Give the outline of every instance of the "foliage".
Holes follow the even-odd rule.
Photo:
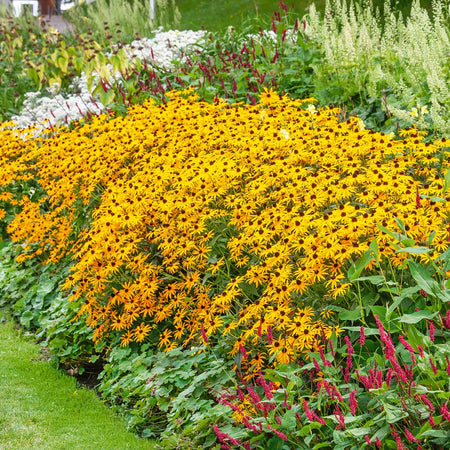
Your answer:
[[[133,0],[114,0],[112,7],[110,0],[99,0],[91,4],[82,3],[66,12],[66,16],[71,23],[76,33],[90,36],[105,48],[113,44],[122,45],[138,37],[149,37],[155,28],[169,24],[176,27],[179,19],[179,12],[174,0],[155,0],[157,11],[153,20],[151,14],[149,1]]]
[[[76,303],[69,303],[66,296],[60,293],[58,287],[68,274],[68,266],[61,264],[57,266],[49,264],[42,264],[42,260],[36,259],[18,263],[15,259],[20,253],[19,246],[3,240],[0,256],[0,306],[9,306],[22,327],[27,330],[32,330],[36,333],[36,337],[44,341],[51,353],[53,360],[63,364],[67,361],[68,365],[75,367],[81,366],[79,370],[83,372],[83,365],[96,354],[92,340],[92,331],[86,325],[74,320],[80,305]]]
[[[335,110],[314,108],[267,91],[257,106],[208,104],[175,92],[166,107],[149,102],[130,111],[126,118],[101,117],[72,131],[63,131],[53,137],[23,141],[8,130],[3,131],[5,142],[11,142],[2,164],[4,192],[14,180],[29,179],[38,173],[41,195],[32,200],[26,196],[17,200],[22,208],[7,228],[13,240],[24,244],[20,262],[34,255],[46,255],[55,264],[65,255],[75,260],[63,289],[72,289],[71,300],[84,300],[78,316],[85,316],[97,342],[103,338],[120,336],[122,345],[149,340],[166,349],[219,340],[227,344],[230,355],[239,357],[237,365],[258,370],[268,362],[287,363],[304,350],[316,348],[324,334],[326,338],[341,330],[313,317],[320,312],[326,316],[329,301],[339,302],[350,287],[352,261],[369,252],[372,239],[379,239],[378,258],[399,268],[407,257],[388,244],[389,235],[376,224],[393,228],[400,219],[409,238],[420,246],[433,231],[437,248],[447,248],[445,225],[448,203],[435,198],[444,195],[444,177],[448,164],[444,141],[427,144],[415,129],[405,132],[403,141],[362,129],[357,119],[341,123]]]
[[[272,88],[283,94],[288,93],[292,98],[316,97],[322,105],[341,105],[343,116],[358,115],[369,127],[389,132],[395,132],[413,124],[441,136],[449,136],[448,54],[450,49],[450,15],[447,7],[439,1],[434,3],[432,15],[417,2],[413,6],[407,21],[386,2],[382,16],[372,3],[362,5],[335,0],[326,6],[323,19],[313,6],[303,21],[291,14],[282,1],[280,11],[274,11],[270,29],[254,34],[250,30],[238,31],[231,27],[224,33],[210,33],[208,42],[200,45],[197,51],[171,69],[157,67],[149,61],[122,75],[124,81],[110,88],[111,103],[123,103],[127,106],[150,97],[164,101],[166,90],[193,87],[203,100],[212,101],[218,98],[255,103],[259,94],[266,88]]]
[[[450,49],[450,11],[448,3],[440,1],[433,2],[431,18],[427,10],[421,7],[419,1],[414,1],[410,16],[405,20],[391,8],[389,2],[385,2],[382,14],[375,12],[371,3],[359,6],[357,2],[350,2],[348,7],[346,1],[332,0],[327,3],[323,19],[312,7],[307,20],[307,36],[320,47],[324,55],[323,60],[314,66],[315,78],[315,94],[320,101],[327,102],[331,98],[336,102],[347,102],[351,97],[355,104],[356,113],[360,114],[360,108],[375,101],[380,102],[389,118],[387,124],[399,122],[401,127],[416,123],[423,129],[428,129],[443,135],[450,136],[450,92],[448,88],[450,80],[448,57]]]
[[[218,404],[216,400],[221,387],[233,382],[234,375],[230,363],[222,358],[218,359],[208,348],[192,348],[188,350],[174,349],[168,352],[152,352],[148,344],[123,348],[116,347],[108,354],[108,362],[99,378],[103,378],[99,388],[104,398],[114,405],[120,405],[119,409],[128,419],[130,427],[141,435],[146,437],[158,435],[161,448],[211,448],[216,438],[211,432],[211,426],[220,420],[224,426],[229,420],[228,408]]]
[[[102,47],[88,35],[62,35],[50,27],[46,29],[45,20],[28,15],[15,18],[9,16],[0,22],[0,31],[3,37],[0,43],[0,50],[2,57],[0,64],[0,119],[3,121],[18,113],[25,98],[33,91],[42,90],[49,96],[54,96],[57,91],[69,89],[75,77],[83,73],[87,74],[89,87],[93,89],[95,77],[101,77],[108,80],[117,72],[126,70],[128,66],[128,60],[123,49],[114,48],[111,53],[107,53],[108,47]]]
[[[404,250],[410,255],[407,261],[409,270],[359,277],[353,281],[362,297],[382,299],[373,304],[364,301],[361,314],[357,303],[346,309],[338,308],[340,317],[348,334],[343,338],[332,337],[317,353],[309,353],[309,363],[303,360],[266,371],[257,378],[255,384],[243,383],[235,392],[224,392],[219,401],[232,409],[235,421],[249,432],[249,439],[240,442],[251,448],[322,448],[322,443],[335,448],[405,448],[413,442],[427,448],[445,447],[449,445],[450,423],[448,382],[450,374],[450,350],[448,341],[450,326],[448,283],[449,251],[445,252],[437,258],[438,264],[417,262],[420,247],[407,248],[400,246],[399,251]],[[226,446],[232,441],[218,426],[214,432]],[[355,326],[360,320],[365,325]]]
[[[37,86],[59,77],[62,86],[71,78],[69,64],[97,73],[102,79],[95,92],[110,109],[103,115],[43,133],[35,129],[13,130],[8,122],[0,128],[0,230],[5,241],[0,269],[1,302],[12,306],[22,325],[39,330],[59,361],[71,364],[106,360],[100,388],[105,399],[126,413],[130,426],[143,436],[158,436],[162,447],[322,448],[362,448],[369,445],[401,448],[417,439],[424,448],[448,445],[449,314],[448,309],[450,167],[447,140],[427,138],[423,128],[446,136],[447,96],[438,84],[447,80],[448,10],[437,0],[431,20],[416,4],[406,24],[386,7],[384,23],[372,10],[332,1],[333,12],[321,19],[313,8],[304,21],[292,19],[282,1],[269,30],[253,35],[232,30],[212,36],[196,51],[167,66],[137,59],[126,65],[122,30],[112,56],[103,53],[93,39],[103,42],[98,12],[94,14],[99,30],[86,32],[83,49],[55,40],[50,55],[33,78]],[[14,64],[19,64],[17,34],[4,41]],[[432,48],[433,65],[414,49],[414,40]],[[41,37],[24,46],[44,56]],[[396,131],[397,135],[368,130],[361,118],[371,126]],[[342,108],[316,105],[312,94],[324,104],[342,104]],[[402,41],[410,45],[408,53],[398,48]],[[413,78],[411,66],[422,75]]]

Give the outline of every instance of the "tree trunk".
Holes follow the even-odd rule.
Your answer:
[[[40,3],[41,11],[41,15],[52,15],[56,14],[56,0],[40,0],[39,3]]]

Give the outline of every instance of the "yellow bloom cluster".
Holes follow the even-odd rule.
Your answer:
[[[424,243],[433,230],[437,248],[446,249],[449,203],[443,198],[444,174],[450,166],[444,142],[426,143],[415,129],[405,132],[402,140],[361,128],[357,118],[340,123],[337,109],[304,107],[312,101],[291,100],[266,90],[257,105],[200,102],[193,94],[170,92],[170,101],[164,106],[150,101],[130,109],[127,117],[100,117],[71,131],[60,131],[54,137],[23,141],[4,128],[1,142],[10,142],[3,150],[0,182],[6,189],[13,178],[34,176],[48,195],[36,203],[25,197],[21,200],[22,210],[8,227],[13,239],[29,244],[32,252],[49,251],[51,262],[70,253],[75,263],[63,289],[72,290],[72,299],[85,299],[79,315],[85,315],[98,340],[112,331],[120,334],[123,345],[152,337],[164,350],[201,341],[227,343],[231,354],[243,353],[246,364],[260,369],[272,356],[278,363],[287,363],[303,350],[315,348],[336,329],[314,318],[314,310],[304,302],[313,290],[320,293],[323,306],[349,290],[346,270],[377,238],[380,256],[399,266],[405,257],[388,244],[391,239],[376,226],[397,229],[396,218],[402,220],[409,237]],[[81,215],[91,216],[89,226],[77,227]]]

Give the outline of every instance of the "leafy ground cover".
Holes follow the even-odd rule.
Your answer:
[[[1,386],[0,401],[0,447],[13,449],[34,448],[56,448],[60,449],[79,448],[93,449],[98,447],[110,449],[124,448],[141,449],[153,448],[152,442],[140,439],[126,431],[124,422],[114,415],[98,398],[94,392],[78,387],[74,379],[57,371],[43,357],[38,346],[17,333],[13,327],[13,323],[2,318],[0,326],[0,382]]]
[[[416,444],[424,449],[449,446],[450,313],[449,199],[450,174],[445,81],[447,77],[448,7],[436,1],[431,19],[416,3],[406,24],[386,7],[383,21],[370,9],[333,1],[333,13],[320,18],[312,9],[304,21],[292,20],[284,2],[274,14],[269,32],[211,35],[196,49],[182,52],[169,64],[159,64],[146,39],[121,48],[141,53],[113,78],[106,76],[107,64],[98,68],[96,93],[107,108],[102,116],[83,115],[80,121],[49,129],[20,129],[7,122],[1,128],[0,212],[3,240],[0,267],[0,294],[22,325],[35,330],[47,342],[56,362],[79,372],[94,363],[102,366],[99,389],[105,399],[126,415],[129,425],[143,437],[157,437],[160,448],[402,448]],[[434,63],[428,64],[414,46],[417,40],[431,49]],[[388,89],[406,110],[393,118]],[[409,91],[427,99],[425,105],[407,95]],[[389,52],[401,44],[412,51]],[[373,82],[374,66],[384,74]],[[337,56],[354,48],[347,60]]]

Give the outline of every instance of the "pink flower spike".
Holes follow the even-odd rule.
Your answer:
[[[316,412],[312,412],[313,417],[315,420],[316,421],[322,425],[326,425],[326,421],[315,413]]]
[[[396,442],[398,450],[402,450],[404,448],[402,443],[401,438],[394,426],[390,425],[392,435],[394,438]]]
[[[358,408],[358,404],[356,398],[356,390],[352,390],[354,391],[350,392],[349,399],[349,404],[351,412],[353,416],[355,415]]]
[[[405,427],[404,426],[404,430],[407,440],[408,438],[408,441],[416,443],[420,442],[420,440],[414,437],[410,431]]]
[[[417,348],[419,354],[421,358],[425,358],[424,351],[422,347],[418,345]]]
[[[445,420],[450,421],[450,413],[448,409],[447,404],[442,404],[444,405],[440,406],[440,411],[442,415]]]
[[[363,326],[361,326],[360,329],[360,337],[359,339],[360,347],[364,346],[366,338],[365,335],[365,330]]]
[[[208,340],[203,324],[201,324],[201,334],[204,341],[206,344],[208,341]]]
[[[421,394],[420,396],[423,402],[426,404],[432,413],[434,411],[434,407],[433,405],[426,395],[427,394]]]
[[[319,365],[316,359],[313,356],[312,360],[313,360],[314,367],[318,373],[319,372],[321,371],[321,370]]]
[[[275,434],[283,440],[286,441],[288,440],[287,436],[278,430],[274,429],[271,425],[267,424],[268,429],[275,433]]]
[[[410,354],[411,359],[414,366],[416,365],[415,353],[413,347],[404,339],[402,335],[400,335],[399,338],[400,341],[405,348]]]
[[[430,366],[434,374],[437,375],[437,369],[433,362],[432,358],[431,357],[429,358]]]
[[[446,329],[450,329],[450,308],[446,313],[445,319],[443,321],[444,325]]]
[[[433,428],[435,426],[435,422],[431,412],[430,412],[429,416],[428,421]]]
[[[435,337],[435,329],[434,325],[432,321],[429,321],[429,335],[432,342],[434,343]]]

